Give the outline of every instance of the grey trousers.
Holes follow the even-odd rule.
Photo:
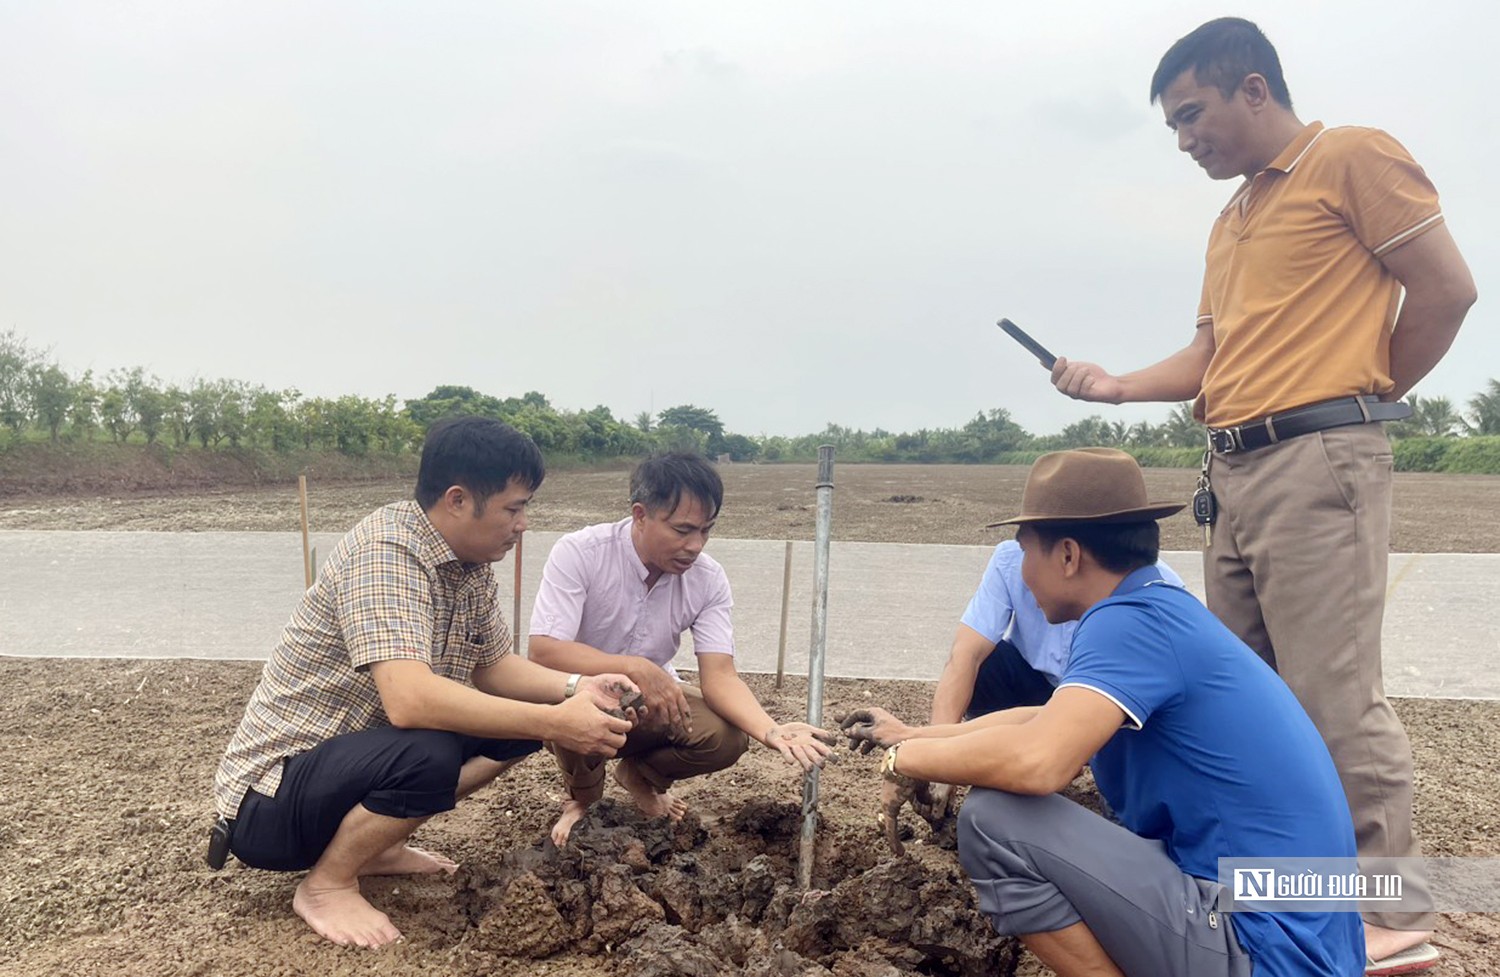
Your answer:
[[[1352,816],[1359,855],[1366,857],[1421,856],[1413,825],[1413,759],[1407,734],[1383,692],[1381,633],[1387,581],[1393,459],[1388,441],[1379,423],[1319,431],[1254,451],[1212,457],[1210,477],[1221,510],[1204,563],[1207,605],[1227,626],[1278,671],[1319,730],[1337,768]],[[1432,929],[1435,917],[1425,912],[1364,913],[1367,922],[1396,929]],[[1426,887],[1425,879],[1406,875],[1408,895]]]
[[[971,789],[960,811],[958,842],[961,863],[976,889],[980,908],[1001,936],[1053,932],[1083,921],[1118,967],[1131,977],[1250,977],[1253,963],[1235,937],[1230,916],[1213,909],[1222,885],[1184,874],[1166,854],[1163,845],[1143,838],[1058,795],[1028,796],[987,789]]]

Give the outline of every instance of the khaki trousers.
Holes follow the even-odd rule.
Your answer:
[[[1412,822],[1413,762],[1407,733],[1384,695],[1380,641],[1387,578],[1393,457],[1381,425],[1367,424],[1316,432],[1250,452],[1212,456],[1210,478],[1220,509],[1204,565],[1208,607],[1281,675],[1320,731],[1339,773],[1352,815],[1359,854],[1368,857],[1420,856]],[[1431,929],[1435,918],[1430,913],[1365,913],[1366,922],[1396,929]],[[1408,877],[1404,881],[1409,896],[1426,889],[1426,880]]]
[[[678,780],[722,770],[732,766],[747,749],[749,740],[746,734],[728,723],[709,708],[698,688],[684,684],[681,688],[686,698],[692,719],[692,731],[684,735],[676,735],[664,725],[649,723],[631,731],[624,746],[617,755],[623,763],[631,764],[648,783],[664,793]],[[587,804],[597,802],[603,794],[606,757],[580,754],[549,743],[548,748],[555,754],[571,799]]]

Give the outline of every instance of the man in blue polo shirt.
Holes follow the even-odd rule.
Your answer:
[[[1009,539],[996,546],[980,582],[962,616],[934,693],[930,719],[931,726],[949,724],[1020,706],[1041,706],[1051,697],[1067,666],[1076,621],[1051,624],[1021,578],[1022,552],[1018,542]],[[939,831],[947,822],[955,796],[951,784],[933,784],[914,808]],[[1164,562],[1158,561],[1156,567],[1167,582],[1182,587],[1181,578]],[[894,727],[876,729],[874,733],[899,738]]]
[[[1218,912],[1218,858],[1355,857],[1354,832],[1340,783],[1322,739],[1283,681],[1188,593],[1164,580],[1157,568],[1159,520],[1183,506],[1149,502],[1140,469],[1128,454],[1103,448],[1052,453],[1038,460],[1028,479],[1017,523],[1024,581],[1050,622],[1079,621],[1062,681],[1045,706],[1011,709],[959,724],[910,729],[899,742],[886,742],[884,805],[889,819],[918,780],[973,785],[960,816],[958,851],[984,910],[999,933],[1016,935],[1060,977],[1078,974],[1255,977],[1345,977],[1363,970],[1363,932],[1358,913]],[[1055,793],[1087,762],[1121,824],[1114,824]],[[867,709],[844,719],[854,738],[868,737],[884,716]]]

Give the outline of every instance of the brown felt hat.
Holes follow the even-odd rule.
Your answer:
[[[991,525],[987,529],[1003,525],[1046,522],[1076,522],[1119,523],[1157,520],[1176,513],[1185,507],[1185,503],[1149,501],[1142,471],[1133,457],[1119,449],[1096,447],[1053,452],[1042,456],[1033,464],[1023,492],[1022,513]]]

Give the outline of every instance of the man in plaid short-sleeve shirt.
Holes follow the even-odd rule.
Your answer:
[[[545,475],[542,458],[530,439],[496,420],[468,417],[441,422],[426,437],[414,500],[384,506],[344,537],[284,630],[215,776],[214,800],[231,851],[244,865],[273,870],[310,870],[295,891],[293,908],[317,933],[336,943],[377,947],[400,937],[397,927],[359,893],[360,875],[453,872],[457,863],[405,843],[421,823],[492,780],[547,739],[583,753],[611,756],[622,746],[634,720],[617,718],[621,695],[639,690],[623,675],[569,676],[513,655],[511,636],[499,610],[491,563],[501,560],[525,530],[525,508]]]

